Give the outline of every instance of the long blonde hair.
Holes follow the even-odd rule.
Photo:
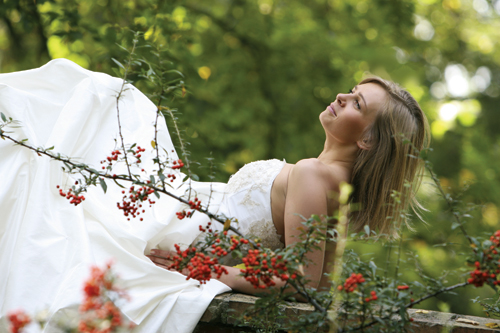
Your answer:
[[[380,234],[395,236],[395,227],[406,221],[406,211],[409,206],[414,209],[420,206],[415,197],[415,193],[420,184],[423,172],[423,162],[418,156],[418,152],[427,147],[430,139],[427,119],[417,101],[405,90],[395,83],[376,77],[370,77],[363,80],[358,84],[374,83],[379,85],[387,91],[388,97],[378,114],[372,126],[365,131],[365,138],[369,149],[365,150],[360,149],[354,165],[351,180],[354,190],[350,202],[360,207],[351,212],[350,227],[355,231],[359,231],[366,225]]]

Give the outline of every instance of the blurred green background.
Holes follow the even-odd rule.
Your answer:
[[[456,195],[465,183],[471,185],[461,198],[464,203],[481,204],[465,227],[471,235],[487,235],[498,228],[500,200],[500,46],[500,0],[286,0],[205,0],[201,1],[121,0],[1,0],[0,5],[0,73],[39,67],[53,58],[65,57],[91,70],[113,73],[112,57],[122,60],[127,56],[118,45],[130,47],[131,30],[143,32],[147,42],[165,47],[164,58],[186,75],[187,97],[172,100],[170,106],[180,109],[179,122],[194,160],[206,166],[205,157],[214,156],[217,169],[217,180],[224,181],[241,166],[253,160],[275,158],[294,163],[303,158],[316,157],[322,149],[325,136],[317,117],[339,92],[346,92],[368,72],[396,81],[408,89],[419,102],[429,118],[433,137],[430,159],[447,192]],[[435,189],[424,183],[419,195],[428,212],[424,216],[426,223],[414,220],[415,232],[405,232],[402,257],[406,262],[413,254],[419,257],[421,270],[436,277],[445,273],[449,283],[463,282],[467,268],[462,254],[469,251],[464,237],[456,230],[451,230],[452,219]],[[481,315],[481,307],[471,303],[470,298],[495,296],[491,289],[468,287],[453,295],[445,295],[422,304],[424,308]],[[366,258],[373,258],[383,266],[387,250],[379,243],[350,244]],[[417,278],[414,264],[410,262],[399,269],[407,281]],[[206,180],[209,169],[201,167],[194,171]],[[393,248],[391,262],[396,260],[397,249]]]

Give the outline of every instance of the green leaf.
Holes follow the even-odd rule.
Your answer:
[[[118,44],[115,44],[122,49],[127,52],[129,52],[129,50],[123,46]]]
[[[125,70],[125,68],[119,61],[114,58],[111,58],[111,60],[115,62],[119,67]]]
[[[103,178],[99,178],[100,184],[103,189],[103,190],[105,194],[107,190],[107,186]]]
[[[156,182],[155,179],[153,175],[150,175],[151,186],[152,184],[153,186]]]
[[[242,255],[241,251],[234,249],[236,250],[231,251],[231,254],[232,258],[242,258],[243,255]]]
[[[126,188],[124,186],[118,183],[116,179],[113,179],[114,181],[119,187],[124,188]]]
[[[371,262],[370,260],[369,265],[372,270],[373,277],[374,276],[376,276],[376,272],[377,268],[376,264],[372,261]]]
[[[0,112],[1,119],[5,122],[7,122],[7,120],[6,116],[2,113]]]
[[[164,72],[167,73],[176,73],[183,77],[184,77],[183,73],[179,72],[181,71],[175,70],[171,70]]]
[[[315,214],[313,215],[311,215],[311,220],[315,220],[317,222],[321,222],[321,220],[319,216]]]
[[[100,173],[98,171],[92,168],[87,169],[92,173],[97,175]]]
[[[191,177],[194,181],[199,181],[200,180],[198,175],[194,174],[192,174]]]
[[[156,191],[154,191],[155,196],[159,199],[160,197],[159,193]]]

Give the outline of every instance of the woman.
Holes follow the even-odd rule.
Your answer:
[[[174,242],[188,247],[199,234],[198,227],[208,222],[206,216],[198,212],[189,219],[179,220],[176,215],[184,206],[172,198],[165,197],[142,215],[143,221],[128,221],[118,209],[108,209],[123,199],[122,188],[108,182],[106,195],[101,189],[90,187],[83,203],[75,208],[60,196],[56,186],[68,188],[81,178],[61,172],[61,164],[0,139],[0,172],[2,179],[0,186],[0,300],[0,314],[3,318],[8,311],[22,307],[31,314],[46,308],[50,314],[45,331],[49,332],[58,316],[76,309],[83,299],[80,291],[91,264],[103,264],[111,258],[115,259],[115,268],[133,301],[119,305],[122,312],[137,324],[136,332],[191,332],[214,295],[232,289],[254,293],[254,288],[237,276],[238,270],[229,267],[229,275],[203,285],[180,274],[156,267],[145,255],[152,249],[172,250]],[[360,83],[351,94],[342,94],[319,115],[327,136],[323,153],[317,159],[303,160],[294,166],[275,160],[251,163],[234,175],[227,185],[192,182],[191,189],[205,203],[210,199],[210,211],[238,217],[240,231],[261,236],[269,246],[291,245],[301,220],[295,213],[329,215],[337,208],[336,202],[328,199],[328,193],[337,190],[341,181],[351,181],[358,187],[352,199],[365,207],[353,217],[356,230],[367,224],[384,232],[390,228],[385,219],[395,208],[387,206],[392,190],[405,191],[404,182],[413,182],[418,162],[408,157],[411,147],[402,143],[399,133],[406,135],[418,150],[424,145],[425,117],[411,96],[390,83],[376,79]],[[19,139],[27,138],[31,146],[55,147],[53,151],[80,159],[95,167],[115,148],[118,137],[117,108],[120,113],[121,131],[128,143],[149,147],[154,134],[151,130],[156,114],[156,107],[132,86],[127,89],[118,101],[116,97],[122,86],[122,80],[85,70],[67,60],[57,59],[38,69],[16,73],[0,75],[0,112],[21,122],[11,135]],[[326,248],[310,254],[310,259],[317,264],[306,268],[315,286],[325,284],[320,275],[329,268],[322,260],[333,250]],[[157,136],[159,145],[166,148],[172,161],[177,158],[166,127],[160,124]],[[178,178],[173,184],[177,194],[182,195],[186,189]],[[144,158],[142,168],[151,174],[156,165]],[[126,173],[124,166],[112,167],[117,174]],[[382,178],[374,185],[367,181],[373,176]],[[384,180],[383,173],[397,172]]]
[[[347,94],[338,94],[335,100],[319,116],[326,135],[324,149],[318,158],[302,160],[295,164],[276,165],[280,173],[266,181],[271,184],[270,197],[271,219],[282,243],[286,246],[294,245],[300,235],[303,218],[315,214],[323,217],[326,224],[326,216],[331,216],[340,207],[331,194],[339,192],[339,186],[342,182],[353,183],[355,190],[350,202],[359,203],[362,208],[351,214],[351,228],[358,232],[366,225],[380,233],[391,233],[402,218],[388,220],[388,216],[399,216],[414,199],[414,190],[418,185],[420,178],[417,174],[422,162],[413,156],[424,147],[428,139],[427,120],[419,105],[410,94],[393,83],[373,76],[364,80]],[[309,263],[304,272],[311,281],[309,285],[315,288],[328,286],[328,277],[325,273],[331,272],[334,263],[324,258],[333,258],[335,243],[322,244],[320,249],[308,254]],[[234,290],[251,294],[260,291],[240,276],[238,267],[225,267],[229,272],[218,279]],[[171,261],[159,257],[169,257],[170,251],[153,250],[152,262],[166,269]],[[397,203],[392,197],[394,191],[400,193],[401,202]],[[276,286],[283,286],[286,282],[275,278]],[[243,178],[250,179],[255,172],[246,172]],[[413,188],[404,185],[415,183]],[[270,231],[259,233],[265,236]],[[241,209],[243,202],[237,202]],[[238,217],[246,214],[234,214]],[[254,217],[252,221],[260,221]]]

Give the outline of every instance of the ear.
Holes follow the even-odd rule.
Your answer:
[[[368,150],[372,147],[371,146],[368,139],[364,138],[366,139],[359,140],[356,142],[358,147],[359,148],[363,150]]]

